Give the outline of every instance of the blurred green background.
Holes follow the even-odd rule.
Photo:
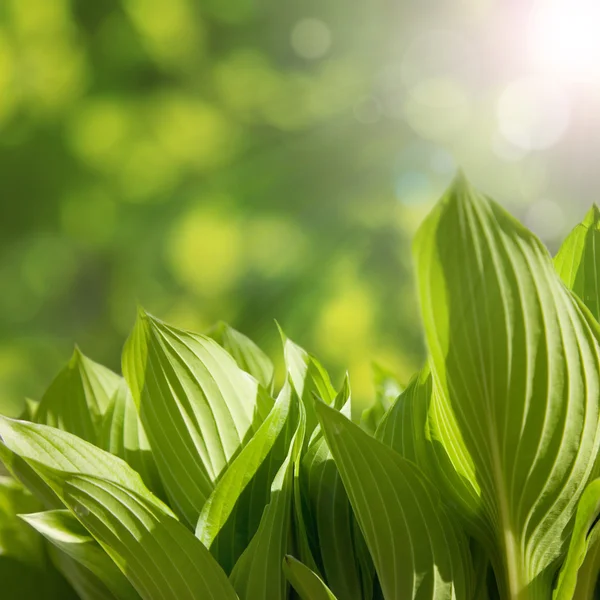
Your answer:
[[[175,325],[202,331],[221,318],[250,336],[272,354],[280,353],[275,318],[291,338],[315,353],[338,377],[349,368],[355,397],[365,404],[372,396],[371,363],[374,359],[406,379],[418,367],[424,353],[412,278],[410,243],[414,230],[460,165],[478,186],[495,197],[540,234],[552,249],[596,197],[600,132],[596,61],[583,68],[572,54],[554,56],[553,28],[564,26],[539,17],[535,3],[474,0],[412,2],[328,0],[0,0],[0,408],[14,415],[26,396],[37,399],[77,343],[88,356],[118,370],[122,344],[133,323],[137,303]]]

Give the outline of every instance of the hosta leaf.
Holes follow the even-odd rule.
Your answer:
[[[384,597],[393,600],[438,600],[452,598],[467,600],[471,598],[472,575],[467,539],[449,518],[441,504],[438,492],[412,463],[402,458],[398,453],[376,440],[334,409],[320,402],[317,409],[325,435],[374,562]]]
[[[7,418],[0,416],[0,437],[4,446],[27,463],[62,500],[62,489],[59,480],[50,482],[48,473],[40,474],[41,467],[58,472],[84,473],[100,477],[121,485],[141,495],[145,495],[158,506],[171,514],[170,510],[157,498],[148,491],[139,475],[121,459],[71,434],[52,427]]]
[[[96,443],[101,428],[102,418],[109,404],[110,399],[121,381],[120,377],[105,367],[87,358],[76,348],[72,357],[68,364],[56,377],[40,401],[35,414],[35,422],[52,426],[74,434],[92,443]]]
[[[431,361],[433,384],[432,407],[442,440],[458,471],[479,494],[482,515],[494,534],[492,539],[481,540],[494,563],[502,597],[521,600],[546,599],[551,595],[555,566],[565,552],[576,506],[588,481],[598,449],[599,350],[597,325],[589,318],[558,278],[548,253],[539,240],[494,203],[476,192],[460,177],[419,230],[415,246],[420,297]],[[444,492],[460,504],[465,487],[448,486]],[[467,460],[455,460],[461,453]]]
[[[563,243],[555,259],[555,268],[567,286],[586,304],[596,319],[600,321],[600,210],[594,205],[585,218],[583,222],[576,226]]]
[[[266,389],[270,390],[273,382],[274,369],[273,364],[269,357],[250,339],[224,322],[217,324],[209,333],[210,337],[216,340],[236,361],[240,368],[255,377],[260,384]]]
[[[359,597],[362,585],[356,536],[358,532],[354,531],[354,516],[343,484],[324,437],[320,430],[311,443],[302,461],[301,472],[302,496],[306,498],[307,510],[315,551],[322,572],[329,586],[340,600],[354,600]],[[343,386],[334,403],[336,409],[341,408],[343,413],[350,419],[350,389],[347,377]]]
[[[287,555],[284,559],[283,566],[284,572],[288,580],[292,585],[302,600],[337,600],[335,596],[325,584],[320,577],[302,563],[291,556]]]
[[[128,580],[97,542],[73,515],[67,510],[57,510],[24,515],[20,517],[25,521],[59,550],[74,560],[79,568],[72,580],[65,574],[72,583],[82,597],[90,597],[123,600],[137,600],[139,596]],[[66,571],[73,571],[71,564]]]
[[[295,432],[290,444],[288,454],[273,481],[269,503],[265,509],[258,530],[250,543],[236,564],[231,574],[230,579],[241,600],[285,600],[287,596],[287,583],[282,570],[282,561],[291,548],[293,540],[292,525],[293,477],[304,441],[306,417],[300,404],[300,415]]]
[[[0,570],[1,596],[3,600],[21,600],[31,598],[42,600],[75,600],[76,596],[49,561],[44,550],[43,538],[39,535],[18,517],[19,512],[40,510],[41,504],[13,478],[2,476],[0,480]]]
[[[0,475],[0,556],[8,556],[41,568],[44,562],[43,549],[37,535],[16,517],[18,512],[36,511],[40,508],[38,501],[16,481],[10,477]]]
[[[586,599],[591,600],[591,596],[582,595],[583,582],[578,581],[581,568],[591,549],[589,560],[593,558],[591,554],[595,554],[594,541],[595,536],[592,531],[600,514],[600,479],[596,479],[588,485],[579,502],[567,557],[561,570],[556,590],[553,597],[556,600]],[[574,595],[577,585],[579,585],[579,595]],[[593,582],[595,587],[597,576],[597,572]]]
[[[57,494],[124,573],[143,599],[196,600],[201,597],[210,600],[235,600],[236,596],[223,571],[200,541],[174,517],[173,513],[144,486],[140,477],[122,460],[72,435],[49,427],[0,418],[0,434],[9,449],[24,458]]]
[[[154,502],[120,485],[97,477],[65,474],[64,491],[66,503],[126,575],[143,599],[150,600],[161,597],[170,600],[196,600],[201,597],[210,600],[236,600],[237,596],[222,570],[207,550],[190,531]]]
[[[271,411],[254,436],[243,449],[226,471],[202,509],[196,530],[196,535],[217,559],[226,572],[230,572],[258,529],[265,506],[269,501],[271,485],[276,473],[287,456],[291,437],[296,427],[297,409],[292,406],[292,395],[290,385],[286,383]]]
[[[403,388],[393,373],[375,363],[373,363],[375,390],[376,393],[373,405],[363,411],[361,418],[361,424],[369,433],[374,433],[383,417],[403,390]]]
[[[403,392],[396,399],[377,427],[375,437],[398,452],[404,457],[419,465],[428,475],[431,467],[429,458],[431,439],[428,429],[428,416],[432,391],[432,385],[430,372],[426,368],[423,372],[414,377]]]
[[[57,572],[59,572],[70,585],[74,591],[77,600],[115,600],[115,597],[109,589],[94,574],[68,555],[52,545],[48,544],[47,549],[53,565]],[[107,560],[112,561],[107,555]]]
[[[447,413],[446,407],[443,403],[434,401],[439,392],[434,388],[429,367],[425,367],[409,384],[406,389],[397,399],[381,421],[375,434],[376,438],[394,449],[405,458],[413,462],[434,482],[443,489],[452,488],[455,494],[443,496],[445,503],[452,511],[454,516],[458,518],[482,539],[493,539],[493,533],[488,523],[481,516],[479,488],[465,474],[473,475],[472,462],[460,439],[456,440],[452,432],[453,417]]]
[[[142,478],[146,486],[157,495],[162,496],[162,486],[148,440],[136,410],[135,404],[126,383],[122,381],[112,398],[104,418],[99,446],[126,461]]]
[[[284,346],[284,358],[287,371],[297,394],[304,404],[307,417],[306,442],[307,444],[313,431],[317,424],[317,420],[314,407],[315,396],[330,404],[337,395],[331,383],[329,376],[317,359],[286,337],[280,328],[280,332]]]
[[[573,600],[598,600],[600,589],[599,585],[600,565],[600,527],[597,523],[588,535],[587,546],[587,552],[584,560],[578,572],[577,581],[577,585],[573,596]]]
[[[232,357],[211,338],[173,328],[140,311],[136,325],[125,347],[123,358],[123,370],[138,409],[142,423],[149,439],[164,487],[177,513],[184,517],[189,525],[195,527],[203,506],[225,468],[254,433],[272,406],[273,401],[255,379],[240,369]]]

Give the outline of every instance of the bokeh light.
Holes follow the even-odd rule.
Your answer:
[[[349,368],[356,406],[367,404],[373,393],[371,360],[378,361],[406,381],[423,360],[423,343],[413,282],[410,241],[420,222],[459,167],[483,190],[508,207],[555,250],[561,238],[597,198],[600,180],[596,157],[600,151],[600,44],[598,35],[600,10],[592,0],[526,0],[516,3],[486,1],[409,3],[287,2],[240,0],[114,0],[106,4],[73,0],[7,0],[0,6],[0,281],[0,409],[16,415],[26,395],[37,399],[77,342],[89,356],[119,370],[121,346],[132,325],[137,303],[177,325],[203,331],[220,319],[228,320],[278,357],[280,349],[274,318],[298,342],[322,358],[337,383]]]

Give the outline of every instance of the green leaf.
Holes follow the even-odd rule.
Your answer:
[[[223,571],[200,541],[185,527],[148,497],[149,493],[142,496],[121,485],[93,476],[65,474],[64,495],[66,503],[126,575],[142,598],[153,600],[158,597],[168,600],[196,600],[201,597],[210,600],[236,600],[237,596]]]
[[[210,600],[233,600],[237,598],[223,571],[200,541],[176,519],[168,507],[147,490],[138,474],[122,460],[72,435],[50,427],[0,418],[0,434],[8,447],[28,462],[61,499],[125,574],[142,598],[149,600],[196,600],[201,597]]]
[[[376,440],[334,409],[320,402],[317,409],[324,433],[372,557],[385,598],[408,600],[438,600],[452,598],[467,600],[471,598],[472,573],[467,539],[446,513],[436,490],[413,463],[402,458],[398,453]]]
[[[239,367],[254,377],[265,389],[270,390],[273,383],[274,369],[273,364],[269,357],[250,339],[224,322],[219,322],[208,334],[214,339],[235,359]]]
[[[302,563],[291,556],[287,555],[284,559],[283,566],[284,572],[288,580],[297,592],[302,600],[337,600],[335,595],[331,591],[325,584],[320,577]]]
[[[121,381],[120,377],[105,367],[87,358],[76,348],[72,357],[68,364],[56,377],[42,398],[35,413],[35,422],[55,427],[76,435],[95,444],[101,429],[103,416],[113,395]]]
[[[306,499],[307,511],[313,542],[314,553],[329,586],[340,600],[354,600],[360,596],[362,582],[358,548],[359,540],[354,529],[354,516],[340,476],[323,435],[318,426],[318,433],[314,436],[301,464],[301,481],[302,495]],[[334,403],[336,408],[343,407],[341,412],[349,418],[351,404],[349,383],[346,377],[343,386]]]
[[[82,597],[88,597],[124,600],[137,600],[139,596],[128,580],[106,553],[69,510],[50,511],[21,515],[22,519],[42,535],[59,550],[76,562],[76,570],[71,564],[66,569],[65,576],[69,579]],[[59,558],[60,564],[65,563]]]
[[[549,599],[557,564],[565,555],[577,503],[592,473],[599,443],[599,351],[597,326],[558,278],[547,250],[536,237],[493,202],[475,192],[460,176],[420,229],[415,246],[419,292],[431,362],[433,389],[431,409],[438,428],[436,441],[442,444],[465,485],[445,487],[445,493],[459,505],[468,486],[478,494],[481,519],[493,534],[480,540],[492,559],[502,597],[522,600]]]
[[[62,500],[62,486],[60,477],[55,481],[50,479],[51,472],[84,473],[106,479],[130,489],[134,492],[147,497],[162,509],[172,515],[170,509],[148,491],[139,475],[123,460],[71,434],[55,428],[0,416],[0,437],[4,446],[27,463]],[[39,472],[43,467],[44,473]]]
[[[40,510],[41,504],[15,480],[4,475],[0,480],[0,576],[3,600],[21,600],[31,598],[42,600],[76,600],[75,594],[49,561],[44,550],[43,538],[39,535],[18,517],[19,512]]]
[[[34,511],[40,508],[38,501],[16,481],[10,477],[0,476],[0,556],[9,556],[34,566],[41,568],[44,563],[43,549],[37,535],[16,517],[18,512]]]
[[[361,424],[367,432],[374,433],[385,414],[403,390],[403,386],[399,382],[394,374],[376,363],[373,363],[374,379],[376,396],[373,405],[363,411],[361,418]]]
[[[286,382],[273,408],[256,433],[228,468],[203,507],[196,530],[196,535],[217,559],[226,572],[230,572],[258,529],[265,506],[269,501],[271,485],[276,474],[287,455],[290,443],[297,422],[297,410],[293,408],[291,386]]]
[[[583,222],[576,226],[563,243],[554,260],[556,270],[564,282],[586,305],[598,322],[600,318],[600,210],[595,204],[585,217]]]
[[[600,527],[597,523],[588,535],[587,546],[587,551],[583,563],[578,571],[577,584],[573,598],[575,600],[597,600],[598,596],[598,584],[600,573]]]
[[[163,495],[162,485],[148,440],[136,410],[135,404],[125,381],[122,381],[112,398],[105,415],[100,440],[99,446],[126,461],[135,471],[139,473],[147,487],[159,496]]]
[[[230,579],[241,600],[287,600],[287,583],[282,571],[282,561],[291,548],[293,542],[292,525],[293,481],[294,471],[297,467],[304,440],[306,419],[301,403],[299,404],[300,415],[295,432],[290,444],[288,455],[278,471],[271,487],[271,496],[261,520],[259,528],[252,540],[236,564],[231,574]]]
[[[286,368],[295,390],[304,405],[307,417],[306,442],[307,444],[317,424],[317,420],[314,406],[315,396],[328,403],[332,403],[337,394],[326,371],[316,359],[299,346],[286,337],[280,328],[280,333],[284,347],[284,356]]]
[[[255,379],[238,367],[233,358],[211,338],[175,329],[141,311],[134,329],[125,347],[123,358],[123,369],[152,449],[165,490],[175,510],[190,526],[195,527],[203,506],[226,467],[255,432],[272,407],[273,401]]]
[[[561,570],[556,590],[553,596],[554,600],[571,600],[575,598],[583,600],[586,596],[582,595],[583,582],[578,581],[580,570],[592,545],[592,540],[596,537],[590,534],[600,515],[600,479],[596,479],[588,485],[579,502],[577,509],[576,517],[567,557]],[[593,582],[592,591],[595,586],[598,572]],[[580,587],[579,594],[575,595],[576,587]],[[587,596],[591,600],[592,596]]]

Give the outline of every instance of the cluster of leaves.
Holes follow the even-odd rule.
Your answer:
[[[358,424],[352,422],[349,379],[336,391],[319,361],[282,335],[287,376],[276,394],[272,362],[252,341],[224,324],[204,336],[176,329],[141,311],[123,354],[123,379],[77,352],[38,404],[29,403],[25,420],[0,419],[1,457],[12,477],[0,480],[0,549],[16,561],[54,565],[81,598],[131,600],[241,599],[368,600],[593,600],[600,567],[600,482],[598,478],[600,437],[600,291],[596,241],[600,214],[596,208],[571,234],[554,260],[535,236],[459,177],[420,229],[415,245],[419,291],[429,356],[426,366],[394,400],[399,385],[383,373],[377,403]]]

